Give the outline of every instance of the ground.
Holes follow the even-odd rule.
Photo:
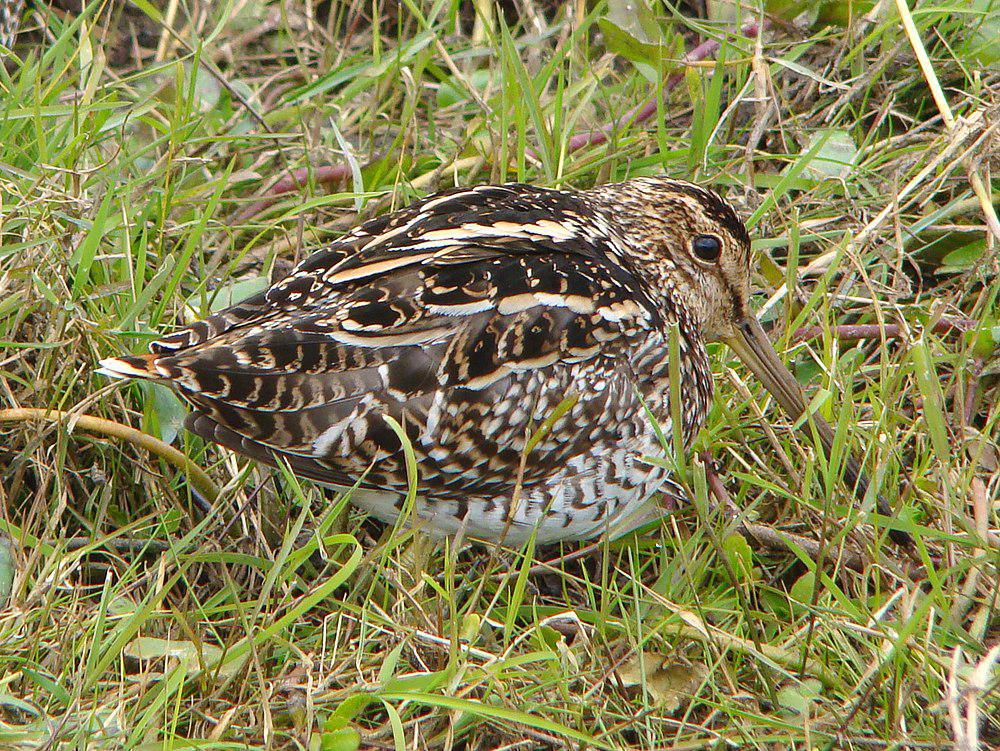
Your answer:
[[[998,421],[1000,230],[996,217],[1000,7],[996,2],[769,3],[766,24],[749,4],[508,3],[452,2],[135,2],[31,4],[15,48],[0,72],[0,522],[0,596],[0,747],[13,749],[696,748],[712,744],[767,748],[997,747],[1000,739],[995,645],[1000,641]],[[178,431],[184,407],[166,389],[112,383],[94,372],[98,358],[143,348],[154,335],[259,288],[325,238],[437,188],[508,179],[574,187],[663,172],[721,189],[747,215],[761,263],[754,305],[819,410],[838,427],[840,442],[830,462],[790,426],[728,350],[712,349],[718,398],[683,478],[695,503],[620,540],[554,549],[451,548],[405,532],[391,535],[308,483],[256,466]],[[839,478],[847,452],[860,456],[894,514],[873,514],[873,496],[858,507]],[[887,538],[890,528],[908,531],[916,542],[906,550]]]

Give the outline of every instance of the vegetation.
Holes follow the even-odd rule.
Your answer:
[[[0,76],[0,462],[0,596],[0,747],[12,749],[697,748],[711,745],[780,748],[985,747],[1000,745],[997,651],[1000,636],[999,225],[996,218],[1000,5],[995,0],[850,3],[774,2],[760,37],[739,33],[759,12],[731,3],[555,3],[424,0],[365,2],[134,2],[35,3]],[[144,347],[154,335],[256,290],[313,247],[359,221],[451,184],[514,180],[579,187],[663,171],[720,188],[748,215],[761,257],[758,308],[815,404],[838,429],[840,444],[829,462],[788,425],[724,347],[713,350],[718,396],[708,423],[684,477],[695,503],[620,539],[557,549],[453,548],[401,530],[392,536],[321,490],[199,442],[178,428],[185,409],[167,389],[111,383],[93,372],[98,358]],[[847,452],[858,454],[897,514],[878,516],[871,496],[860,510],[838,478]],[[909,552],[887,539],[892,527],[915,536]],[[648,120],[628,114],[651,100]]]

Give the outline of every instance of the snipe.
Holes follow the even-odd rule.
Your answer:
[[[25,4],[24,0],[0,0],[0,47],[11,49],[19,31]]]
[[[536,532],[539,543],[593,537],[635,510],[657,492],[683,497],[668,470],[643,458],[664,454],[650,412],[666,436],[671,435],[671,399],[678,399],[682,440],[688,447],[708,413],[713,390],[705,342],[721,339],[730,345],[793,417],[805,411],[802,395],[748,306],[752,259],[748,232],[732,207],[711,190],[667,178],[639,178],[576,193],[515,184],[449,190],[364,224],[316,252],[264,293],[164,337],[151,346],[152,354],[103,359],[104,374],[170,383],[194,408],[185,425],[197,435],[263,462],[285,461],[297,475],[339,488],[362,482],[351,501],[387,522],[399,516],[408,487],[405,453],[390,417],[404,432],[418,461],[418,498],[412,513],[435,533],[457,532],[517,544]],[[669,356],[673,329],[679,355],[679,390],[672,393]],[[833,441],[829,426],[817,419],[815,425],[825,444]],[[850,463],[849,478],[864,490],[858,467]]]

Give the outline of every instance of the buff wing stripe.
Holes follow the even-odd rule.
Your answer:
[[[129,379],[133,378],[149,380],[168,380],[171,375],[158,371],[155,364],[159,356],[155,354],[131,355],[103,359],[99,361],[100,368],[95,372],[116,379]]]

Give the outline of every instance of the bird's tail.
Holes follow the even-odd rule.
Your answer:
[[[103,375],[118,379],[127,379],[134,378],[138,379],[157,380],[163,379],[168,376],[157,368],[156,361],[160,356],[155,354],[146,354],[142,355],[130,355],[99,360],[100,368],[96,371]]]

